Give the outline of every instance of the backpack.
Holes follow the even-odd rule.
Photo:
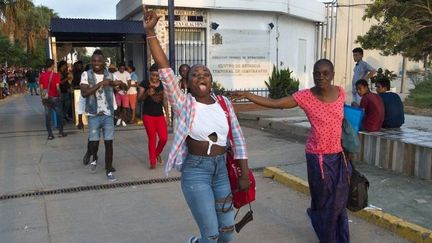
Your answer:
[[[353,163],[351,162],[352,169],[351,182],[350,180],[349,190],[349,194],[348,198],[347,207],[350,211],[355,212],[359,211],[368,206],[368,196],[369,182],[365,176],[355,169]]]

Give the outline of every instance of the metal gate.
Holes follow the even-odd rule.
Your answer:
[[[206,42],[206,30],[199,28],[175,28],[175,48],[176,54],[175,71],[177,74],[178,69],[181,64],[187,64],[190,66],[197,64],[202,64],[207,65]]]

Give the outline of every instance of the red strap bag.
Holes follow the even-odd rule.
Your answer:
[[[228,121],[229,129],[228,137],[230,142],[231,148],[229,148],[226,155],[227,159],[227,164],[226,162],[227,167],[228,175],[233,196],[233,203],[234,207],[238,209],[247,204],[249,204],[255,200],[256,189],[256,185],[254,176],[251,169],[248,170],[249,178],[251,184],[248,190],[244,191],[239,191],[239,179],[241,176],[241,169],[238,161],[234,158],[233,149],[235,145],[232,133],[231,125],[231,121],[228,108],[224,99],[222,96],[217,96],[219,103],[224,111]]]

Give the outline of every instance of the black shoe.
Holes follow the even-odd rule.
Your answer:
[[[53,135],[49,135],[48,138],[48,140],[53,140],[55,137]]]
[[[83,163],[84,165],[88,165],[90,161],[90,154],[88,152],[84,155],[83,159]]]
[[[68,135],[65,133],[61,133],[60,132],[59,137],[66,137]]]

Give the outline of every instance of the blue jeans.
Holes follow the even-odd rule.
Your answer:
[[[88,116],[89,139],[89,141],[99,141],[100,139],[100,133],[102,129],[103,135],[103,139],[106,140],[113,140],[114,138],[114,120],[112,116],[102,115],[97,115],[95,116]]]
[[[230,196],[231,190],[226,165],[226,156],[222,155],[211,157],[196,156],[189,154],[182,167],[181,184],[182,190],[187,203],[200,230],[201,236],[200,243],[219,242],[217,243],[230,242],[234,237],[234,213]]]
[[[60,134],[64,133],[63,132],[63,119],[61,103],[60,98],[56,98],[50,97],[49,99],[49,103],[44,103],[45,119],[46,123],[46,127],[49,136],[53,136],[51,125],[52,111],[56,111],[57,120],[57,124],[59,131]]]

